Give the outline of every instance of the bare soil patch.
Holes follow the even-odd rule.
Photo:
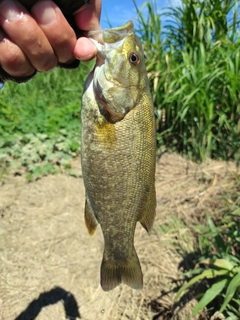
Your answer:
[[[90,237],[84,224],[83,213],[85,200],[83,182],[81,178],[75,178],[65,175],[47,176],[35,182],[28,183],[24,177],[10,175],[0,183],[0,320],[25,320],[29,319],[46,320],[76,319],[93,320],[110,320],[129,319],[134,320],[155,319],[188,320],[196,301],[189,296],[182,305],[174,304],[174,288],[181,277],[180,265],[183,257],[176,252],[172,240],[179,242],[184,249],[190,252],[194,243],[194,237],[187,226],[204,218],[206,212],[213,212],[219,194],[231,186],[231,176],[237,173],[235,164],[213,161],[200,165],[188,161],[177,155],[165,154],[157,161],[156,179],[157,201],[158,199],[157,214],[153,232],[149,235],[138,225],[135,238],[136,249],[140,259],[144,275],[144,290],[135,291],[123,285],[108,293],[103,292],[99,284],[99,273],[103,248],[103,240],[99,226],[93,237]],[[166,232],[161,232],[161,225],[175,225]],[[80,172],[80,159],[76,165]],[[205,319],[204,314],[195,319]]]

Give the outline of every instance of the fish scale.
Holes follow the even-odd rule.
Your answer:
[[[141,45],[133,30],[133,22],[128,22],[124,26],[97,32],[92,34],[93,40],[98,50],[98,57],[95,67],[86,80],[82,103],[82,128],[81,155],[83,178],[86,191],[85,221],[90,234],[94,233],[98,223],[101,227],[104,239],[104,250],[101,268],[101,284],[103,289],[107,291],[113,289],[122,282],[136,289],[141,289],[143,285],[143,277],[140,264],[134,246],[134,233],[138,220],[148,232],[151,229],[155,215],[156,200],[155,187],[155,170],[156,140],[154,111],[148,83]],[[131,62],[132,53],[140,60]],[[130,98],[127,102],[126,97]]]

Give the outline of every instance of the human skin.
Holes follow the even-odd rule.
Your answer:
[[[84,37],[77,38],[75,33],[61,11],[53,1],[48,0],[38,1],[31,9],[29,13],[19,2],[12,0],[0,1],[0,66],[9,74],[14,77],[27,77],[31,75],[36,71],[46,72],[54,68],[58,63],[65,64],[71,64],[75,59],[84,60],[89,60],[95,56],[97,52],[95,47],[91,41]],[[99,22],[101,9],[101,0],[91,0],[90,3],[83,5],[75,14],[75,20],[79,29],[84,31],[95,30],[100,28]]]

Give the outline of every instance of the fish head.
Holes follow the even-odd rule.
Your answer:
[[[108,121],[113,123],[121,120],[131,110],[138,104],[144,91],[146,91],[146,83],[147,79],[143,51],[140,41],[134,32],[133,27],[133,23],[130,21],[120,27],[94,32],[90,33],[90,38],[96,46],[98,51],[96,64],[93,77],[93,88],[96,100],[98,104],[101,114],[105,116]]]

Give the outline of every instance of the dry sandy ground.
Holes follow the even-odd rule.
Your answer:
[[[49,176],[28,184],[23,176],[9,176],[0,184],[0,320],[58,320],[65,319],[104,320],[127,319],[134,320],[155,319],[176,319],[187,320],[196,301],[192,300],[182,308],[174,303],[174,294],[173,289],[181,275],[179,268],[182,258],[173,248],[170,238],[182,242],[182,246],[191,251],[192,240],[187,229],[182,225],[164,234],[159,231],[160,226],[174,216],[184,220],[202,214],[208,207],[209,199],[220,192],[225,186],[226,176],[231,176],[237,169],[234,164],[212,162],[199,166],[176,155],[164,154],[157,163],[156,184],[158,202],[156,219],[153,231],[149,235],[138,225],[136,232],[136,247],[141,263],[144,275],[144,290],[135,291],[123,285],[108,293],[103,292],[99,284],[99,272],[103,248],[103,240],[99,226],[93,237],[88,235],[83,219],[84,201],[83,180],[64,175]]]

